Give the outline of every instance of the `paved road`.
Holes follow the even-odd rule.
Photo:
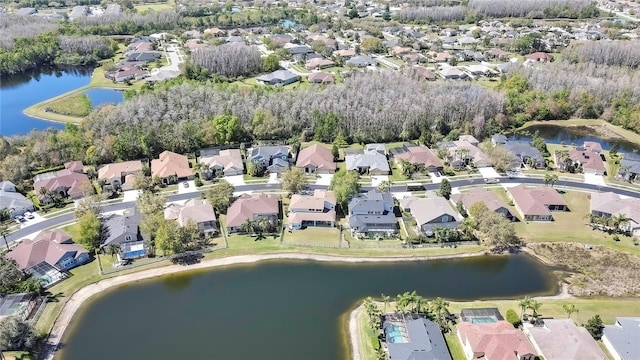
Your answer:
[[[74,220],[74,213],[68,213],[25,227],[8,235],[6,240],[10,243],[23,238],[36,232],[50,228]],[[560,180],[556,182],[554,186],[559,187],[566,187],[577,188],[589,191],[610,191],[620,195],[640,198],[640,193],[623,189],[571,181]],[[243,185],[234,187],[236,191],[251,191],[274,190],[280,189],[280,184],[254,184],[250,185]],[[544,184],[543,179],[537,178],[525,178],[510,179],[506,178],[501,178],[501,184]],[[111,212],[124,210],[135,206],[135,201],[104,205],[103,212]],[[484,179],[480,178],[473,178],[471,179],[451,181],[451,186],[455,187],[484,185]],[[189,193],[177,194],[166,197],[170,201],[178,201],[192,199],[200,196],[200,192],[193,192]],[[391,186],[391,192],[406,192],[406,186]],[[439,184],[425,184],[425,190],[438,190]],[[327,189],[326,185],[309,185],[309,189]],[[374,187],[363,187],[366,192]]]
[[[608,13],[612,13],[616,16],[633,22],[640,22],[640,18],[630,15],[630,14],[608,8],[601,4],[599,4],[598,7],[601,11]]]

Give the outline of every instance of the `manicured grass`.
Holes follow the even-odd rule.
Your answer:
[[[29,360],[34,359],[27,353],[29,352],[19,351],[3,351],[2,355],[5,360]]]
[[[73,239],[77,238],[79,235],[79,233],[80,229],[78,224],[77,223],[69,225],[68,225],[60,229],[68,233],[71,237]]]
[[[332,247],[338,247],[340,243],[340,232],[337,228],[317,227],[308,227],[301,230],[293,230],[290,232],[285,230],[283,238],[283,243],[290,244]]]
[[[52,112],[57,114],[78,117],[82,117],[86,116],[91,112],[92,106],[90,98],[84,93],[78,93],[59,99],[50,103],[45,107],[45,111]]]
[[[621,236],[619,242],[612,240],[612,236],[604,232],[598,230],[594,230],[588,225],[585,218],[589,211],[590,205],[587,193],[574,191],[569,191],[562,195],[565,200],[568,204],[571,211],[567,212],[553,212],[554,221],[550,222],[534,222],[530,223],[518,222],[514,224],[517,233],[527,242],[572,242],[604,246],[612,249],[629,253],[640,256],[640,246],[634,246],[629,237]]]
[[[357,335],[358,339],[361,358],[363,360],[377,360],[376,353],[374,349],[374,345],[378,342],[377,338],[377,334],[372,331],[368,323],[368,316],[365,310],[363,309],[361,310],[357,318]]]
[[[456,326],[451,326],[451,329],[448,333],[444,334],[444,337],[453,360],[465,360],[467,359],[461,344],[456,334]]]
[[[640,307],[636,298],[627,299],[613,298],[576,298],[574,299],[567,299],[557,300],[543,299],[539,301],[542,303],[539,314],[545,317],[562,318],[567,318],[567,315],[562,306],[566,304],[574,304],[580,312],[572,314],[572,318],[578,324],[586,323],[588,319],[599,313],[605,324],[613,324],[616,317],[640,316]],[[497,307],[504,317],[508,309],[512,309],[520,315],[520,309],[517,303],[519,299],[513,300],[495,300],[463,302],[450,301],[449,312],[460,314],[461,308],[484,307]]]
[[[295,64],[291,64],[291,67],[295,70],[301,73],[310,74],[311,72],[303,66],[301,65]]]

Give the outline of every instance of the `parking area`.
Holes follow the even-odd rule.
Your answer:
[[[584,182],[588,184],[590,184],[602,186],[606,186],[606,183],[603,177],[603,176],[594,174],[584,173]]]
[[[224,179],[234,186],[238,186],[245,185],[243,175],[235,175],[233,176],[225,176]]]

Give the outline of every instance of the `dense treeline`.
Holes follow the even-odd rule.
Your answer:
[[[396,16],[399,21],[404,22],[431,21],[437,22],[446,21],[455,21],[464,19],[467,13],[468,8],[461,6],[434,6],[430,7],[411,7],[402,9]]]
[[[569,18],[587,18],[597,16],[599,13],[595,3],[590,0],[520,0],[516,1],[510,0],[469,0],[469,6],[480,14],[487,17],[517,17],[540,18],[554,18],[558,17]]]
[[[78,25],[80,29],[70,26],[63,28],[63,31],[70,31],[74,34],[82,33],[82,34],[105,35],[113,35],[134,34],[138,32],[148,32],[148,33],[174,29],[179,25],[180,15],[172,11],[163,11],[159,12],[149,11],[143,14],[133,13],[106,14],[102,16],[80,17],[74,20],[74,24]]]
[[[205,68],[210,73],[232,79],[242,76],[249,76],[261,72],[263,62],[258,51],[254,48],[244,44],[234,43],[231,43],[213,47],[199,49],[192,53],[191,59],[193,64]]]
[[[580,63],[587,62],[599,65],[620,66],[629,67],[633,69],[640,67],[640,41],[590,41],[574,43],[563,52],[563,59],[573,63]]]
[[[422,7],[445,6],[451,6],[455,4],[459,4],[459,1],[449,0],[392,0],[389,4],[399,6],[406,4],[411,6]]]
[[[81,160],[90,164],[157,156],[163,149],[184,153],[206,146],[255,138],[296,138],[311,139],[317,131],[317,138],[333,140],[338,136],[354,142],[374,142],[421,138],[428,144],[440,140],[454,128],[469,131],[480,137],[485,136],[493,131],[490,126],[503,110],[504,97],[499,93],[470,84],[432,83],[415,81],[391,72],[378,73],[356,74],[342,85],[330,87],[324,90],[310,89],[296,92],[260,89],[252,90],[240,89],[232,85],[213,84],[207,85],[186,83],[141,94],[117,106],[103,106],[95,110],[80,127],[71,125],[58,132],[33,132],[28,135],[9,139],[13,148],[22,148],[22,153],[13,153],[0,162],[0,177],[16,181],[30,176],[29,170],[60,164],[70,160]],[[223,113],[232,115],[217,119],[212,120]],[[239,124],[222,119],[239,119]]]
[[[57,25],[45,18],[38,17],[24,16],[9,14],[0,14],[0,48],[10,50],[13,48],[14,39],[19,38],[33,38],[41,34],[54,30]]]
[[[98,60],[112,57],[118,49],[117,43],[111,40],[105,38],[94,36],[60,36],[58,40],[58,44],[61,51],[55,59],[56,65],[70,65],[74,66],[95,64]]]

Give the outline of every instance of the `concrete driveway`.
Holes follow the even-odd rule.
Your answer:
[[[178,194],[190,193],[198,191],[195,185],[195,184],[194,180],[190,180],[188,181],[183,181],[178,184]]]
[[[333,177],[333,174],[319,174],[318,173],[317,178],[315,185],[320,185],[329,186]]]
[[[268,184],[276,184],[280,183],[280,180],[278,178],[278,174],[276,173],[270,173],[269,176]]]
[[[123,192],[123,202],[129,202],[136,201],[140,193],[140,191],[138,190],[129,190]]]
[[[437,176],[436,175],[436,174],[432,172],[430,172],[429,175],[431,179],[432,183],[441,183],[443,178],[445,177],[441,175]]]
[[[243,175],[237,175],[233,176],[226,176],[225,175],[224,180],[228,181],[231,185],[236,186],[240,186],[245,185]]]
[[[584,182],[588,184],[592,184],[597,185],[606,186],[606,183],[603,177],[603,176],[594,174],[584,173]]]
[[[501,177],[499,173],[492,167],[481,167],[483,168],[478,168],[478,172],[479,171],[483,178],[497,178]]]
[[[371,176],[371,186],[376,187],[381,183],[389,180],[389,176],[383,175],[381,176]]]

